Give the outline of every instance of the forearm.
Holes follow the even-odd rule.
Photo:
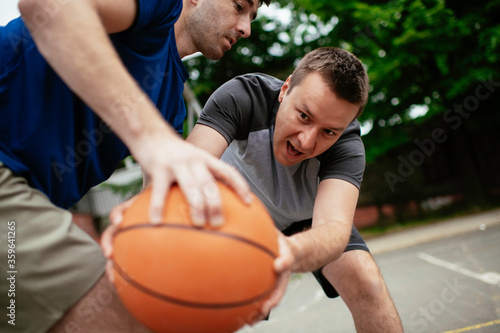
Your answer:
[[[346,223],[340,223],[336,221],[332,221],[288,237],[291,248],[295,258],[295,263],[292,269],[295,272],[306,272],[313,271],[322,267],[328,263],[338,258],[344,251],[348,241],[350,229]]]
[[[110,26],[105,26],[97,9],[92,1],[64,1],[64,3],[26,0],[20,3],[20,8],[23,18],[31,32],[38,49],[47,61],[69,87],[92,109],[102,118],[132,151],[134,143],[145,133],[154,133],[158,131],[164,131],[168,127],[155,107],[149,99],[142,91],[123,65],[110,40],[106,31]],[[43,24],[37,22],[38,13],[50,11],[44,7],[54,3],[58,4],[52,15],[46,15]],[[120,26],[114,26],[115,30]]]

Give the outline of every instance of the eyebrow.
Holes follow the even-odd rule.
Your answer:
[[[252,7],[253,9],[255,2],[253,0],[246,0],[249,4],[251,9]],[[253,16],[252,21],[256,19],[257,17],[257,10]]]
[[[315,118],[315,117],[307,107],[305,104],[302,104],[301,107],[303,111],[302,112],[306,113],[308,117],[312,119],[313,121]],[[327,127],[327,129],[334,131],[341,132],[339,131],[344,131],[344,128],[342,127],[337,128],[335,127]]]

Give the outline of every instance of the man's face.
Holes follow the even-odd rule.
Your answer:
[[[251,30],[250,24],[256,17],[259,3],[258,0],[191,0],[198,1],[187,21],[187,28],[196,48],[210,59],[220,59],[240,37],[246,38],[250,36]]]
[[[281,89],[279,97],[280,106],[277,113],[273,139],[274,156],[279,163],[285,166],[289,166],[314,157],[324,152],[334,144],[357,114],[360,107],[338,97],[327,85],[319,73],[311,73],[306,76],[300,84],[296,86],[287,94],[290,79],[289,77]]]

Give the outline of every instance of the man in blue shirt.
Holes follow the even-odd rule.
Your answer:
[[[215,178],[227,182],[244,199],[249,197],[248,186],[238,173],[207,153],[183,141],[179,135],[185,115],[182,92],[188,74],[181,61],[184,56],[200,51],[210,59],[219,59],[240,38],[250,36],[250,25],[261,3],[250,0],[132,0],[116,1],[92,0],[80,1],[20,0],[21,17],[0,28],[0,212],[1,255],[5,258],[15,250],[15,257],[6,265],[2,262],[1,290],[9,290],[6,272],[12,272],[16,288],[13,294],[2,293],[0,307],[8,309],[9,320],[0,320],[0,331],[42,332],[53,326],[53,331],[78,330],[88,332],[137,331],[144,328],[129,315],[119,302],[108,281],[103,277],[104,259],[98,245],[71,223],[71,214],[65,210],[76,202],[92,187],[107,179],[121,159],[132,153],[150,180],[154,192],[149,213],[153,222],[159,220],[165,197],[172,183],[177,182],[190,201],[192,218],[197,224],[222,222],[219,197],[211,195]],[[11,248],[4,242],[12,234]]]

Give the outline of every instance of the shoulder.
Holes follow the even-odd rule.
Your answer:
[[[284,82],[281,80],[267,74],[259,73],[251,73],[238,76],[233,79],[238,81],[245,82],[256,87],[260,87],[261,89],[276,90],[280,89]]]
[[[135,0],[137,4],[137,10],[135,20],[130,28],[118,34],[119,35],[123,35],[134,34],[146,31],[154,36],[155,32],[165,31],[165,29],[171,29],[180,16],[182,9],[182,0]]]
[[[204,109],[204,113],[216,111],[221,108],[231,109],[233,112],[237,110],[242,113],[248,114],[260,111],[266,114],[270,112],[277,105],[279,92],[284,82],[266,74],[254,73],[238,76],[225,83],[214,92],[209,99]]]
[[[358,120],[354,120],[354,121],[350,123],[344,132],[339,140],[346,137],[356,137],[360,138],[361,134],[361,126]]]
[[[320,180],[328,178],[336,178],[345,180],[360,188],[365,167],[365,149],[360,134],[360,124],[356,119],[344,132],[336,143],[325,152],[317,157],[320,161],[320,170],[319,174]]]
[[[209,126],[216,127],[221,132],[226,132],[225,136],[229,143],[234,139],[241,140],[246,138],[250,132],[252,132],[270,127],[270,122],[279,104],[278,100],[279,90],[284,82],[268,75],[257,73],[238,76],[223,84],[209,99],[203,109],[198,122]]]
[[[284,82],[276,78],[266,74],[258,73],[251,73],[238,76],[227,82],[218,89],[216,93],[227,93],[235,91],[247,93],[245,95],[252,99],[259,98],[265,98],[268,100],[275,96],[277,97]]]
[[[357,156],[362,155],[364,159],[364,146],[361,137],[361,129],[359,121],[355,120],[350,124],[342,134],[338,141],[324,153],[320,156],[324,159],[329,160],[329,157],[334,156],[337,158],[347,156]]]
[[[268,120],[272,118],[279,105],[278,97],[281,88],[284,82],[272,76],[260,73],[252,73],[236,77],[228,82],[227,86],[222,86],[218,93],[225,95],[231,95],[231,100],[235,101],[237,105],[235,105],[237,109],[248,117],[253,118],[266,119],[266,125]]]

